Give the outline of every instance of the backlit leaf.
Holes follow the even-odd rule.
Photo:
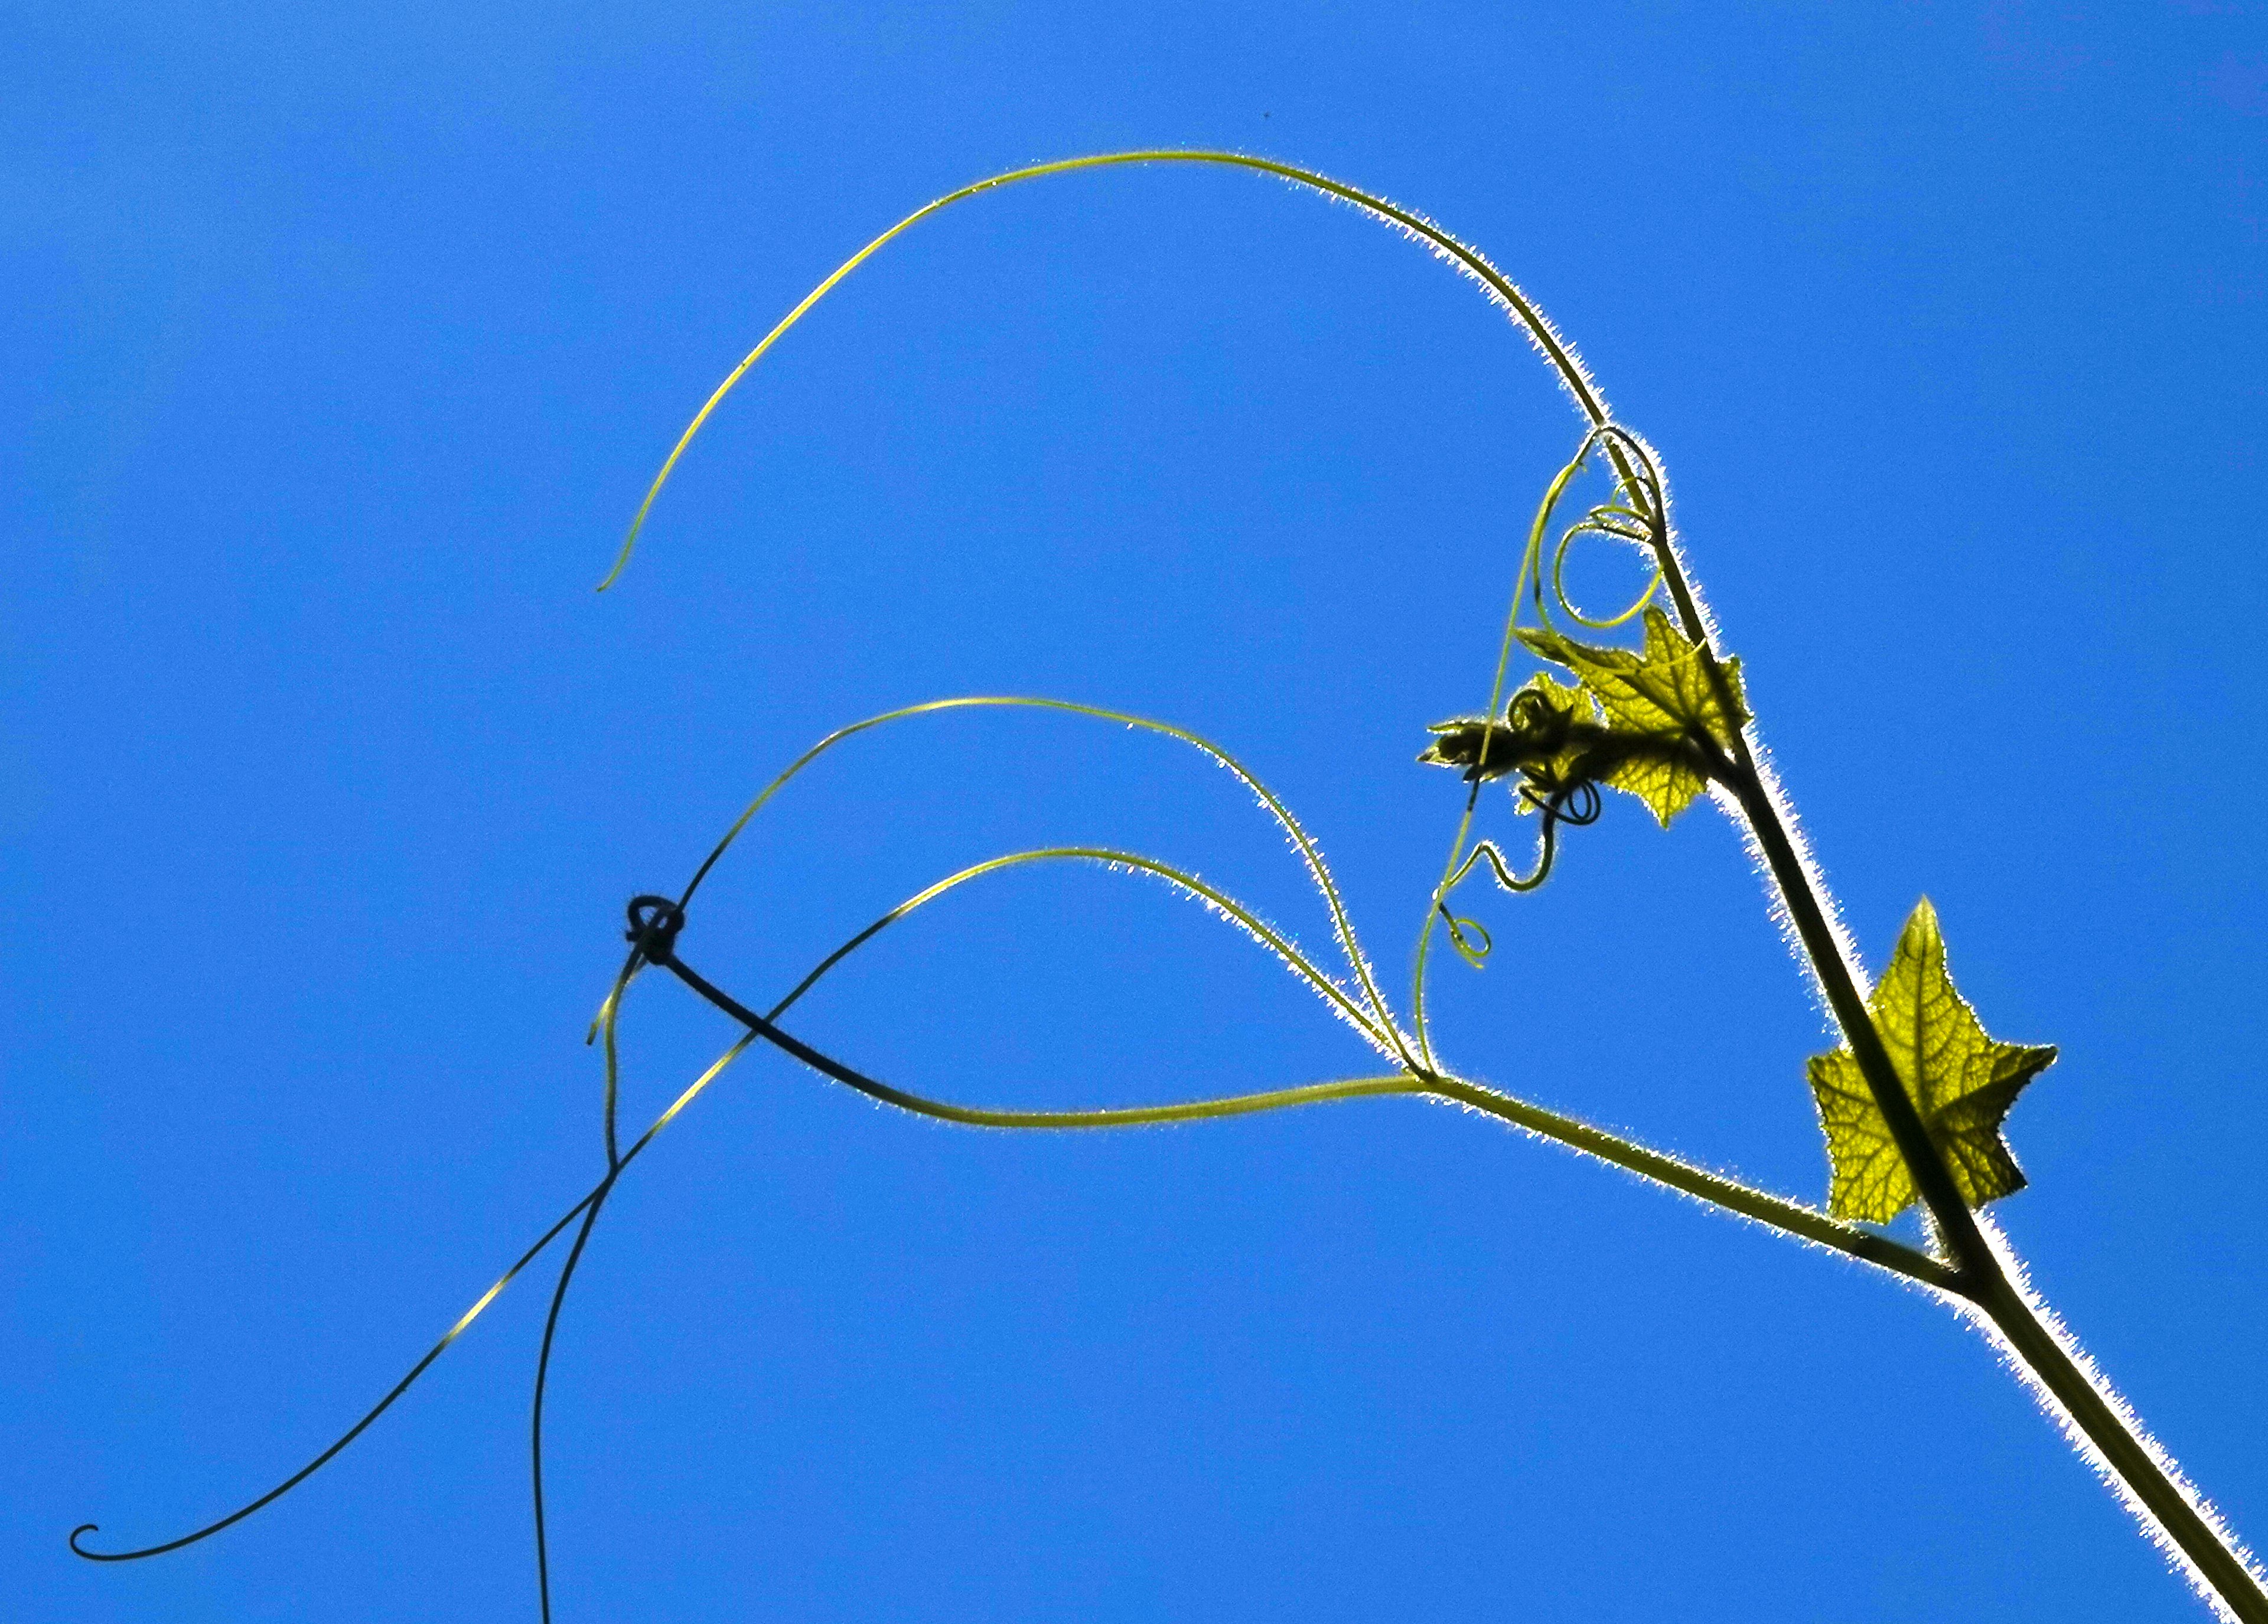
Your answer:
[[[2021,1187],[2026,1180],[2000,1135],[2000,1124],[2018,1093],[2058,1055],[2055,1047],[2007,1044],[1991,1038],[1949,978],[1938,916],[1925,897],[1908,921],[1868,1007],[1876,1031],[1963,1200],[1973,1209]],[[1830,1209],[1836,1217],[1887,1224],[1916,1199],[1917,1187],[1848,1047],[1811,1059],[1807,1069],[1827,1138],[1832,1170]]]
[[[1719,661],[1733,704],[1729,716],[1711,680],[1702,650],[1682,635],[1659,606],[1648,606],[1644,616],[1646,637],[1644,651],[1579,643],[1550,628],[1522,628],[1520,637],[1535,653],[1572,670],[1597,698],[1611,724],[1641,734],[1697,732],[1729,750],[1739,728],[1749,719],[1737,657]]]
[[[1650,606],[1645,615],[1646,647],[1640,651],[1580,643],[1549,628],[1522,628],[1519,635],[1533,651],[1572,671],[1600,705],[1620,748],[1596,753],[1593,760],[1598,781],[1641,798],[1665,827],[1700,794],[1708,783],[1704,760],[1690,745],[1703,738],[1728,752],[1740,727],[1748,718],[1737,658],[1719,663],[1733,704],[1729,714],[1711,678],[1700,647],[1683,636],[1659,607]]]

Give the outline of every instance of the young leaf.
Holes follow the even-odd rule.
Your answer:
[[[1721,663],[1734,709],[1729,716],[1709,675],[1703,651],[1677,631],[1660,607],[1649,607],[1645,614],[1646,644],[1643,652],[1579,643],[1550,628],[1522,628],[1520,634],[1531,650],[1572,671],[1602,706],[1614,735],[1625,741],[1625,749],[1597,773],[1600,781],[1643,799],[1665,827],[1699,795],[1708,781],[1701,761],[1684,744],[1703,738],[1726,751],[1748,717],[1737,658]]]
[[[2058,1056],[2055,1047],[2007,1044],[1990,1038],[1948,976],[1938,916],[1926,897],[1910,916],[1868,1007],[1876,1030],[1964,1201],[1973,1209],[2022,1187],[2026,1180],[2000,1135],[2000,1124],[2019,1091]],[[1848,1047],[1810,1059],[1808,1069],[1828,1143],[1832,1171],[1830,1209],[1837,1217],[1887,1224],[1917,1198],[1916,1186]]]
[[[1668,747],[1680,741],[1666,740],[1651,750],[1634,749],[1600,775],[1601,782],[1636,796],[1646,805],[1664,828],[1703,791],[1707,778],[1688,753]]]
[[[1660,607],[1649,606],[1645,614],[1646,643],[1642,652],[1579,643],[1550,628],[1521,628],[1519,636],[1535,653],[1572,670],[1597,698],[1612,724],[1642,735],[1695,732],[1729,750],[1739,728],[1749,720],[1737,657],[1720,662],[1734,706],[1729,716],[1710,679],[1701,648],[1681,635]]]

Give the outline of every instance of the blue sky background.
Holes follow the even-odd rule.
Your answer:
[[[1007,689],[1119,705],[1200,727],[1248,757],[1318,832],[1396,985],[1460,797],[1412,760],[1425,723],[1484,699],[1515,541],[1576,421],[1519,338],[1464,283],[1354,214],[1241,174],[1127,171],[985,198],[895,246],[793,335],[687,459],[622,588],[589,591],[677,428],[758,333],[872,231],[936,192],[1030,159],[1140,143],[1227,145],[1314,165],[1418,207],[1495,256],[1578,340],[1622,415],[1664,451],[1690,552],[1859,942],[1878,965],[1919,893],[1940,908],[1959,979],[1999,1036],[2064,1047],[2009,1123],[2034,1187],[1997,1209],[2040,1283],[2241,1532],[2268,1539],[2264,1019],[2262,367],[2268,319],[2268,13],[2259,4],[720,8],[8,6],[0,23],[0,511],[5,1137],[0,1137],[0,1587],[14,1616],[58,1620],[532,1618],[525,1413],[545,1285],[518,1286],[377,1430],[291,1499],[189,1553],[112,1569],[67,1555],[76,1522],[119,1544],[171,1537],[268,1488],[356,1416],[603,1167],[585,1022],[617,960],[622,900],[679,884],[754,787],[828,728],[910,699]],[[890,1114],[759,1054],[673,1127],[608,1209],[563,1326],[549,1433],[559,1619],[2191,1619],[2203,1615],[1977,1340],[1914,1294],[1476,1120],[1398,1101],[1128,1137],[987,1137]],[[1471,1072],[1813,1200],[1826,1179],[1801,1066],[1824,1037],[1730,828],[1705,809],[1666,834],[1619,797],[1537,898],[1475,897],[1499,954],[1438,984],[1447,1053]],[[799,1031],[885,1077],[967,1100],[1101,1104],[1305,1081],[1360,1069],[1355,1041],[1239,938],[1152,884],[1062,872],[968,892],[868,951],[799,1011]],[[887,905],[964,862],[1054,840],[1133,844],[1202,870],[1320,944],[1294,863],[1222,773],[1111,728],[962,716],[849,748],[777,807],[702,898],[687,957],[760,999]],[[627,1114],[650,1117],[731,1032],[659,981],[630,1007]]]

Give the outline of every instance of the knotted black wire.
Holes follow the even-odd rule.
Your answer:
[[[624,935],[640,959],[665,967],[674,961],[675,942],[686,922],[682,906],[668,898],[659,894],[641,894],[631,899],[627,908],[629,927]]]

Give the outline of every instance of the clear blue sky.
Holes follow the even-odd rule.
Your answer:
[[[1352,212],[1232,173],[1123,172],[983,199],[897,244],[794,334],[688,457],[623,585],[593,597],[622,525],[685,416],[765,326],[868,234],[934,193],[1028,159],[1160,143],[1233,147],[1313,165],[1417,206],[1493,254],[1577,339],[1622,415],[1665,452],[1684,536],[1859,943],[1878,965],[1918,894],[1938,903],[1961,981],[1999,1036],[2063,1046],[2008,1124],[2033,1186],[1997,1209],[2047,1292],[2241,1532],[2268,1539],[2264,700],[2251,648],[2268,595],[2260,497],[2268,306],[2268,11],[2255,0],[1843,6],[9,6],[0,29],[0,468],[4,1035],[0,1035],[0,1592],[11,1616],[55,1621],[532,1618],[525,1413],[545,1285],[517,1286],[378,1429],[291,1499],[192,1552],[123,1569],[77,1563],[63,1536],[87,1519],[120,1544],[171,1537],[269,1487],[357,1415],[602,1168],[597,1065],[582,1043],[632,891],[676,887],[751,790],[819,733],[895,702],[1004,689],[1116,704],[1203,728],[1248,757],[1317,830],[1395,985],[1460,796],[1412,761],[1425,723],[1484,699],[1516,537],[1577,425],[1518,335],[1465,283]],[[1399,1101],[1123,1138],[992,1137],[893,1115],[756,1054],[680,1119],[608,1209],[563,1325],[549,1434],[560,1620],[2191,1619],[2204,1616],[1975,1337],[1918,1296],[1476,1120]],[[1801,1068],[1824,1035],[1729,827],[1706,809],[1665,834],[1619,797],[1535,899],[1476,898],[1500,946],[1487,972],[1442,971],[1443,1040],[1462,1068],[1812,1200],[1827,1177]],[[1243,942],[1153,885],[1073,872],[1007,878],[943,904],[852,963],[799,1014],[799,1032],[891,1080],[969,1100],[1101,1104],[1305,1081],[1361,1069],[1354,1040]],[[1294,863],[1225,775],[1110,728],[959,716],[852,747],[777,807],[703,897],[687,957],[760,999],[887,905],[964,862],[1052,840],[1133,844],[1200,869],[1320,944]],[[643,1121],[733,1034],[658,979],[631,1004],[626,1113]]]

